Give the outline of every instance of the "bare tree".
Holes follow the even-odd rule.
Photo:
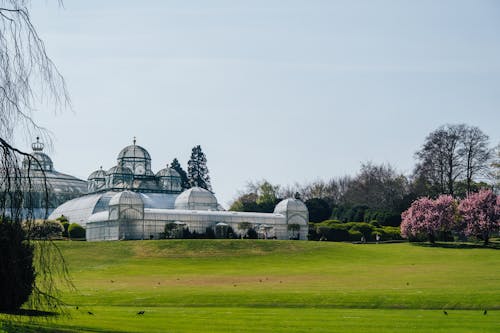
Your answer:
[[[4,310],[17,308],[24,302],[22,292],[30,294],[30,305],[38,309],[49,308],[53,310],[61,307],[58,284],[69,281],[64,260],[57,247],[48,239],[32,243],[33,212],[34,188],[30,176],[31,166],[36,165],[41,169],[39,161],[34,157],[14,147],[14,137],[19,134],[29,138],[34,134],[44,137],[45,141],[50,141],[50,136],[47,130],[39,126],[32,117],[33,111],[40,107],[49,105],[56,111],[69,106],[69,99],[64,80],[46,52],[45,47],[32,22],[29,13],[30,0],[0,0],[0,151],[1,157],[0,180],[0,222],[4,228],[4,241],[11,234],[17,237],[17,244],[26,253],[23,258],[16,258],[19,254],[2,247],[6,252],[1,253],[1,286],[11,286],[8,290],[4,287],[2,298],[11,297],[14,301],[5,303]],[[31,259],[30,265],[25,261],[24,270],[35,269],[33,281],[17,281],[13,269],[21,259]],[[48,204],[48,190],[45,180],[42,191],[46,198],[44,202]],[[21,166],[23,160],[27,161],[27,170]]]
[[[365,205],[372,208],[390,211],[396,210],[408,191],[408,183],[407,178],[403,175],[398,173],[391,165],[387,164],[376,165],[371,163],[364,163],[361,167],[360,173],[353,178],[345,192],[344,201],[360,205]]]
[[[493,156],[489,176],[493,181],[494,185],[494,189],[497,195],[499,195],[500,193],[500,142],[493,150]]]
[[[455,184],[456,180],[460,177],[463,171],[462,164],[462,157],[459,151],[461,139],[466,125],[446,125],[439,128],[428,135],[423,146],[416,154],[419,161],[417,168],[417,173],[438,189],[438,193],[454,194]]]
[[[492,153],[491,149],[489,147],[489,137],[485,134],[477,127],[472,126],[468,126],[464,128],[460,143],[459,153],[463,160],[463,165],[465,176],[467,193],[471,193],[471,186],[474,178],[481,175],[485,176],[489,168],[488,163],[491,157]]]
[[[482,132],[479,128],[462,124],[457,125],[448,125],[442,126],[428,135],[422,147],[416,154],[417,159],[419,160],[416,168],[416,178],[422,180],[433,188],[431,191],[433,195],[444,194],[456,195],[458,182],[465,184],[466,192],[469,193],[472,189],[472,185],[475,179],[480,176],[484,176],[488,173],[489,167],[488,163],[491,157],[491,151],[488,146],[489,142],[488,136]]]

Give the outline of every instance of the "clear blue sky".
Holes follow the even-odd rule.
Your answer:
[[[101,165],[107,169],[116,164],[116,155],[133,137],[152,154],[154,172],[176,157],[185,165],[194,145],[200,144],[207,156],[214,189],[220,202],[226,205],[248,181],[265,178],[274,183],[287,184],[356,173],[362,161],[389,162],[405,173],[411,172],[414,164],[414,154],[430,131],[445,123],[466,123],[478,126],[497,144],[500,140],[500,1],[271,1],[65,1],[65,9],[57,8],[57,1],[37,1],[32,10],[32,18],[46,44],[49,53],[67,80],[75,111],[55,116],[46,109],[36,113],[36,119],[55,133],[53,158],[56,169],[84,178]]]

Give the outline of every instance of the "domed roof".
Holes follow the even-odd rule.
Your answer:
[[[108,205],[110,206],[117,205],[144,205],[141,194],[129,191],[121,191],[115,195],[111,198]]]
[[[120,174],[133,175],[133,172],[127,167],[117,166],[115,166],[111,168],[106,172],[106,175],[115,174]]]
[[[181,177],[179,173],[174,169],[169,167],[162,169],[161,170],[157,172],[156,177]]]
[[[274,210],[275,215],[276,214],[284,214],[292,212],[308,212],[307,206],[300,200],[292,198],[288,198],[283,200],[277,204]]]
[[[93,172],[89,175],[88,180],[99,179],[104,179],[106,175],[106,173],[101,167],[100,169]]]
[[[193,187],[183,192],[176,198],[175,203],[175,209],[190,210],[217,210],[218,205],[216,197],[209,191],[205,189],[198,187]]]
[[[125,158],[141,159],[150,160],[151,160],[150,154],[148,153],[146,149],[140,146],[136,145],[136,141],[134,137],[133,145],[130,145],[122,149],[118,156],[118,160]]]
[[[53,163],[50,157],[44,153],[43,153],[39,151],[34,151],[31,155],[35,158],[37,159],[40,164],[40,166],[34,159],[29,157],[25,157],[23,161],[23,166],[26,170],[27,169],[29,164],[30,169],[35,170],[53,171]]]

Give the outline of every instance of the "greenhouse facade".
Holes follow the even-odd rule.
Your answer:
[[[185,230],[194,233],[203,234],[210,230],[219,237],[228,237],[230,232],[236,237],[245,235],[250,228],[256,231],[260,238],[291,239],[306,239],[308,224],[308,209],[299,199],[286,199],[277,204],[273,213],[261,213],[225,211],[219,204],[213,193],[203,188],[195,187],[182,191],[180,174],[175,170],[168,167],[155,173],[151,170],[151,156],[143,147],[136,145],[135,138],[133,144],[122,149],[117,158],[117,165],[106,171],[101,168],[92,173],[88,179],[88,194],[68,201],[56,208],[48,218],[54,219],[64,215],[69,221],[78,223],[86,228],[86,239],[91,241],[138,239],[157,239],[165,236],[166,225],[171,226],[178,232]]]

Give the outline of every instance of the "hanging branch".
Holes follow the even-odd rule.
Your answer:
[[[3,303],[4,309],[17,308],[26,300],[21,295],[24,289],[30,295],[28,305],[34,309],[56,311],[61,310],[63,304],[60,298],[61,285],[73,288],[64,259],[58,247],[51,240],[49,235],[35,235],[35,201],[40,200],[43,204],[45,220],[47,217],[50,191],[43,167],[37,158],[16,148],[13,144],[15,135],[21,133],[26,138],[41,136],[43,141],[50,143],[51,139],[48,130],[37,124],[33,118],[33,112],[40,106],[50,106],[55,112],[71,107],[65,81],[52,61],[47,54],[44,43],[38,34],[31,20],[28,9],[30,0],[0,0],[0,184],[0,231],[4,232],[0,237],[9,239],[10,235],[20,236],[19,245],[24,257],[18,257],[20,253],[13,253],[10,248],[1,247],[0,274],[2,292],[9,294],[13,301]],[[32,282],[17,282],[9,267],[24,259],[26,275],[32,277]],[[33,174],[40,175],[41,181],[34,182]],[[14,290],[7,290],[11,283]]]

